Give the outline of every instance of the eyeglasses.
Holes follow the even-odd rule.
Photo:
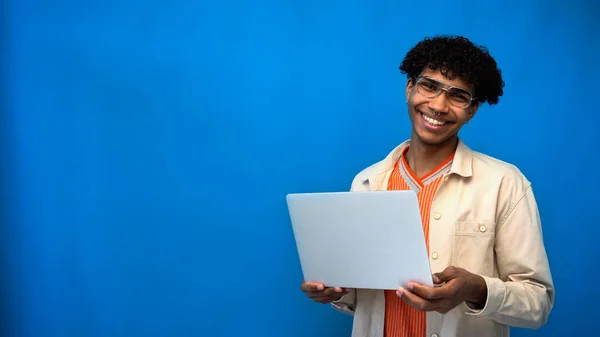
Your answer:
[[[453,106],[460,108],[465,108],[469,107],[473,100],[476,100],[468,90],[461,88],[447,85],[443,83],[427,77],[420,77],[417,81],[417,92],[427,98],[434,98],[440,95],[445,90],[448,99]]]

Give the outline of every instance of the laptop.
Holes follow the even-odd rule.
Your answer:
[[[367,191],[363,192],[292,193],[285,196],[304,280],[308,282],[320,282],[327,286],[360,289],[394,290],[412,281],[433,287],[432,277],[417,196],[414,191]]]

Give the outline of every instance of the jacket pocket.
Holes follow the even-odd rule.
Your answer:
[[[494,251],[495,239],[495,223],[487,221],[465,220],[458,220],[455,225],[453,255],[453,265],[465,269],[469,272],[492,277],[495,273],[495,255]]]

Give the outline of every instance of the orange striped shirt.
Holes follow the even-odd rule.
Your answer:
[[[407,164],[405,156],[408,146],[396,164],[388,183],[387,190],[407,190],[411,189],[417,193],[422,221],[427,247],[429,250],[428,236],[429,238],[429,218],[431,207],[431,203],[444,175],[450,169],[454,155],[451,156],[431,172],[420,178],[416,177]],[[384,337],[422,337],[426,336],[426,314],[413,308],[407,304],[397,296],[395,291],[389,291],[385,290],[385,324]]]

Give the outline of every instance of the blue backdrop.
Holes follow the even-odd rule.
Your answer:
[[[429,34],[462,34],[489,48],[500,64],[506,83],[505,95],[496,108],[483,107],[461,135],[472,148],[518,165],[533,183],[543,220],[545,238],[557,289],[556,306],[547,325],[535,336],[565,336],[596,332],[595,306],[600,300],[595,281],[600,275],[595,260],[598,234],[597,197],[600,181],[595,171],[599,137],[596,128],[600,49],[597,37],[599,6],[592,1],[508,1],[498,6],[468,1],[431,1],[426,4],[361,0],[345,1],[145,1],[5,0],[2,15],[1,149],[0,326],[3,336],[35,337],[110,336],[349,336],[352,318],[306,299],[298,289],[302,278],[285,202],[286,192],[347,190],[354,175],[409,136],[410,127],[404,104],[404,79],[396,68],[410,47]],[[514,336],[532,336],[535,332],[514,330]]]

